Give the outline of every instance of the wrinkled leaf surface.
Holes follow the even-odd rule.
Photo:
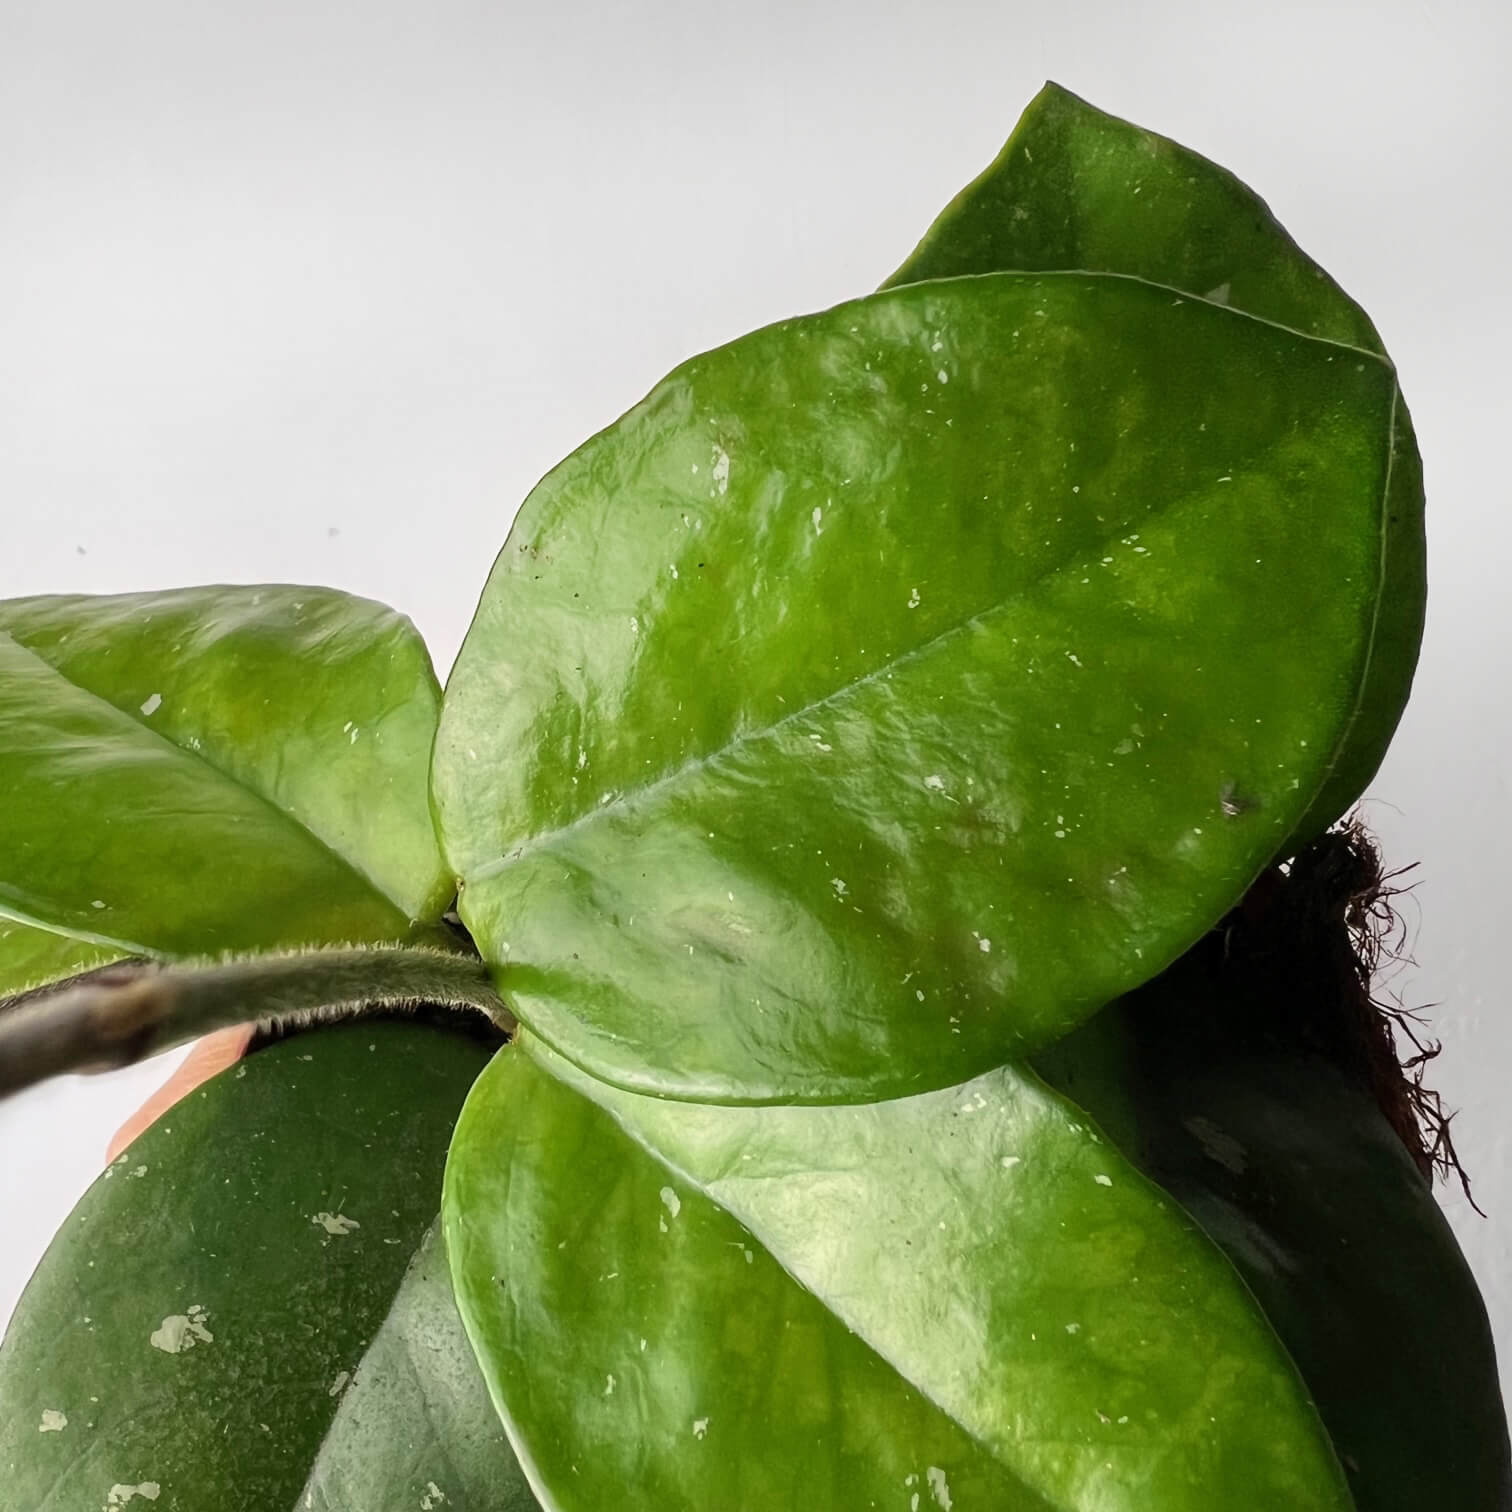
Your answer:
[[[531,1030],[597,1076],[626,1087],[706,1100],[853,1099],[954,1083],[1061,1033],[1171,961],[1234,902],[1313,802],[1353,715],[1374,621],[1395,382],[1382,361],[1126,277],[994,275],[911,286],[758,332],[692,361],[550,475],[527,500],[493,575],[447,691],[433,774],[439,825],[472,934]]]
[[[1381,353],[1385,347],[1363,310],[1292,240],[1261,198],[1226,170],[1190,149],[1096,109],[1057,85],[1047,84],[1029,107],[999,157],[947,207],[887,287],[926,279],[1011,270],[1085,269],[1134,275],[1316,335]],[[1290,854],[1347,810],[1375,775],[1408,697],[1421,639],[1426,592],[1422,467],[1406,406],[1398,402],[1383,548],[1383,585],[1370,662],[1347,740],[1335,758],[1333,773],[1283,851]]]
[[[448,1163],[443,1217],[461,1312],[517,1448],[553,1508],[741,1507],[749,1512],[896,1506],[1001,1512],[1211,1512],[1215,1508],[1350,1509],[1334,1454],[1292,1364],[1227,1260],[1065,1102],[1029,1075],[1006,1067],[960,1087],[884,1104],[796,1108],[702,1107],[608,1090],[535,1043],[502,1051],[468,1098]]]

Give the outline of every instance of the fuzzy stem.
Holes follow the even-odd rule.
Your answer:
[[[481,1014],[509,1033],[516,1022],[490,982],[485,965],[474,957],[410,947],[370,947],[303,951],[197,963],[121,962],[0,1007],[0,1098],[60,1073],[118,1069],[219,1028],[250,1022],[324,1021],[353,1017],[365,1011],[406,1009],[429,1003]]]

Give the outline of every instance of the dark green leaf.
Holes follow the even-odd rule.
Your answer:
[[[1041,1072],[1090,1114],[1135,1164],[1176,1198],[1228,1254],[1298,1364],[1348,1472],[1360,1512],[1502,1512],[1512,1504],[1512,1467],[1488,1320],[1474,1281],[1432,1192],[1367,1090],[1304,1040],[1317,1013],[1276,1001],[1252,974],[1223,965],[1216,940],[1131,997],[1110,1008],[1037,1059]]]
[[[208,588],[106,598],[41,598],[0,603],[0,954],[0,997],[124,956],[180,956],[295,945],[432,937],[410,921],[436,921],[452,894],[430,827],[426,782],[439,694],[424,648],[408,621],[379,605],[321,588]]]
[[[92,1512],[151,1503],[154,1512],[264,1512],[275,1507],[410,1512],[422,1507],[520,1512],[535,1505],[498,1427],[456,1316],[433,1233],[444,1150],[462,1097],[488,1055],[477,1042],[419,1024],[372,1021],[301,1034],[255,1055],[200,1089],[147,1132],[97,1181],[61,1230],[25,1294],[0,1353],[0,1475],[7,1512]]]
[[[1177,143],[1102,112],[1055,84],[1047,84],[1029,107],[997,160],[947,207],[887,287],[928,279],[1011,270],[1082,269],[1136,275],[1315,335],[1386,354],[1365,312],[1292,240],[1260,198],[1228,171]],[[1406,407],[1399,402],[1396,416],[1380,608],[1369,667],[1347,742],[1337,755],[1331,777],[1283,850],[1289,854],[1346,811],[1375,774],[1406,702],[1421,640],[1426,592],[1422,468]]]
[[[492,1403],[459,1318],[438,1221],[427,1233],[387,1316],[363,1355],[316,1457],[303,1496],[292,1504],[301,1512],[429,1512],[533,1512],[537,1505]]]
[[[758,332],[692,361],[550,475],[527,500],[490,582],[446,695],[433,778],[442,845],[463,883],[461,911],[520,1016],[543,1039],[608,1082],[707,1101],[870,1097],[953,1083],[1059,1034],[1171,961],[1234,902],[1313,802],[1354,713],[1375,614],[1394,380],[1381,360],[1125,277],[992,275],[911,286]]]
[[[1331,1447],[1290,1361],[1232,1267],[1183,1214],[1033,1076],[1005,1067],[960,1087],[884,1104],[800,1108],[699,1106],[611,1091],[533,1042],[503,1050],[467,1100],[448,1164],[443,1216],[460,1310],[513,1439],[561,1512],[674,1507],[852,1512],[870,1505],[1005,1512],[1212,1512],[1219,1508],[1350,1509],[1350,1500]]]

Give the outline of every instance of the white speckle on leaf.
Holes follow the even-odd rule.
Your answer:
[[[638,617],[632,615],[629,620],[630,627],[632,634],[638,634],[639,630],[639,622]]]
[[[90,902],[93,909],[100,910],[105,909],[107,905],[104,900],[95,899]]]
[[[147,1174],[149,1167],[145,1164],[140,1164],[129,1173],[130,1177],[137,1178],[142,1178]]]
[[[940,774],[930,774],[924,778],[924,787],[931,791],[944,793],[945,789],[945,780]]]
[[[694,1437],[701,1440],[705,1437],[710,1420],[708,1417],[693,1420],[692,1429]]]
[[[156,1501],[161,1493],[160,1483],[153,1481],[145,1481],[134,1485],[118,1483],[111,1487],[102,1512],[117,1512],[137,1496],[148,1501]]]
[[[1073,1336],[1079,1333],[1081,1328],[1080,1324],[1076,1322],[1072,1322],[1065,1325],[1065,1332],[1069,1335]]]
[[[937,371],[936,377],[939,383],[943,385],[948,383],[949,379],[948,373],[943,367]]]
[[[191,1350],[199,1343],[213,1342],[214,1336],[207,1327],[209,1315],[205,1308],[198,1304],[192,1304],[186,1314],[172,1315],[164,1318],[158,1329],[150,1335],[151,1346],[169,1354],[177,1354]]]
[[[1095,1182],[1101,1186],[1107,1187],[1111,1187],[1113,1184],[1111,1177],[1102,1173],[1097,1173],[1094,1178]]]
[[[836,876],[831,878],[831,885],[838,897],[842,897],[846,896],[848,890],[846,882],[840,877]]]
[[[606,1376],[606,1383],[603,1394],[606,1397],[612,1395],[615,1389],[616,1383],[615,1376],[611,1373]]]
[[[141,712],[145,717],[150,717],[156,713],[161,706],[163,701],[160,693],[154,692],[140,706]]]
[[[918,588],[913,586],[906,606],[911,609],[916,608],[920,605],[921,600]]]
[[[54,1409],[45,1409],[42,1413],[38,1431],[43,1433],[60,1432],[67,1427],[68,1419],[65,1413]]]
[[[429,1512],[445,1503],[447,1499],[444,1493],[433,1480],[427,1482],[425,1491],[421,1498],[420,1504],[421,1512]]]
[[[343,1214],[333,1214],[327,1211],[323,1211],[311,1216],[311,1223],[323,1229],[327,1235],[335,1237],[344,1237],[361,1226],[359,1222]]]
[[[338,1372],[328,1390],[328,1396],[337,1397],[345,1388],[352,1377],[349,1371],[343,1370]]]
[[[992,946],[991,939],[987,937],[977,936],[978,948],[982,953],[990,953]]]
[[[926,1471],[926,1477],[935,1503],[945,1512],[951,1512],[952,1500],[945,1471],[941,1468],[930,1466]]]
[[[1000,1158],[1000,1165],[1005,1169],[1011,1169],[1021,1163],[1021,1157],[1014,1155],[1006,1155]]]
[[[713,450],[713,459],[711,473],[713,483],[719,494],[724,495],[727,491],[730,472],[730,458],[722,448],[715,446]]]
[[[675,1219],[680,1214],[681,1202],[675,1190],[669,1186],[663,1186],[659,1193],[660,1199],[670,1216]]]
[[[822,535],[822,508],[816,505],[811,512],[811,519],[816,535]]]

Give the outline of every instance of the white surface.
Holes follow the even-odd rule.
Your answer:
[[[688,355],[765,322],[867,291],[895,267],[946,199],[987,163],[1044,77],[1198,148],[1256,186],[1300,241],[1366,306],[1398,361],[1426,460],[1431,512],[1431,617],[1414,700],[1369,805],[1392,864],[1421,862],[1412,908],[1418,966],[1395,983],[1410,1004],[1430,1002],[1447,1050],[1436,1071],[1489,1222],[1446,1199],[1512,1364],[1512,1192],[1505,1083],[1512,1045],[1504,988],[1512,804],[1506,771],[1512,614],[1501,591],[1512,535],[1507,504],[1509,179],[1512,175],[1508,8],[1498,3],[1334,5],[933,4],[892,19],[877,5],[675,3],[529,6],[269,3],[245,6],[0,0],[0,596],[259,580],[327,581],[408,610],[447,666],[513,511],[536,477]],[[109,1080],[65,1082],[0,1107],[0,1318],[99,1160],[108,1133],[167,1066]]]

